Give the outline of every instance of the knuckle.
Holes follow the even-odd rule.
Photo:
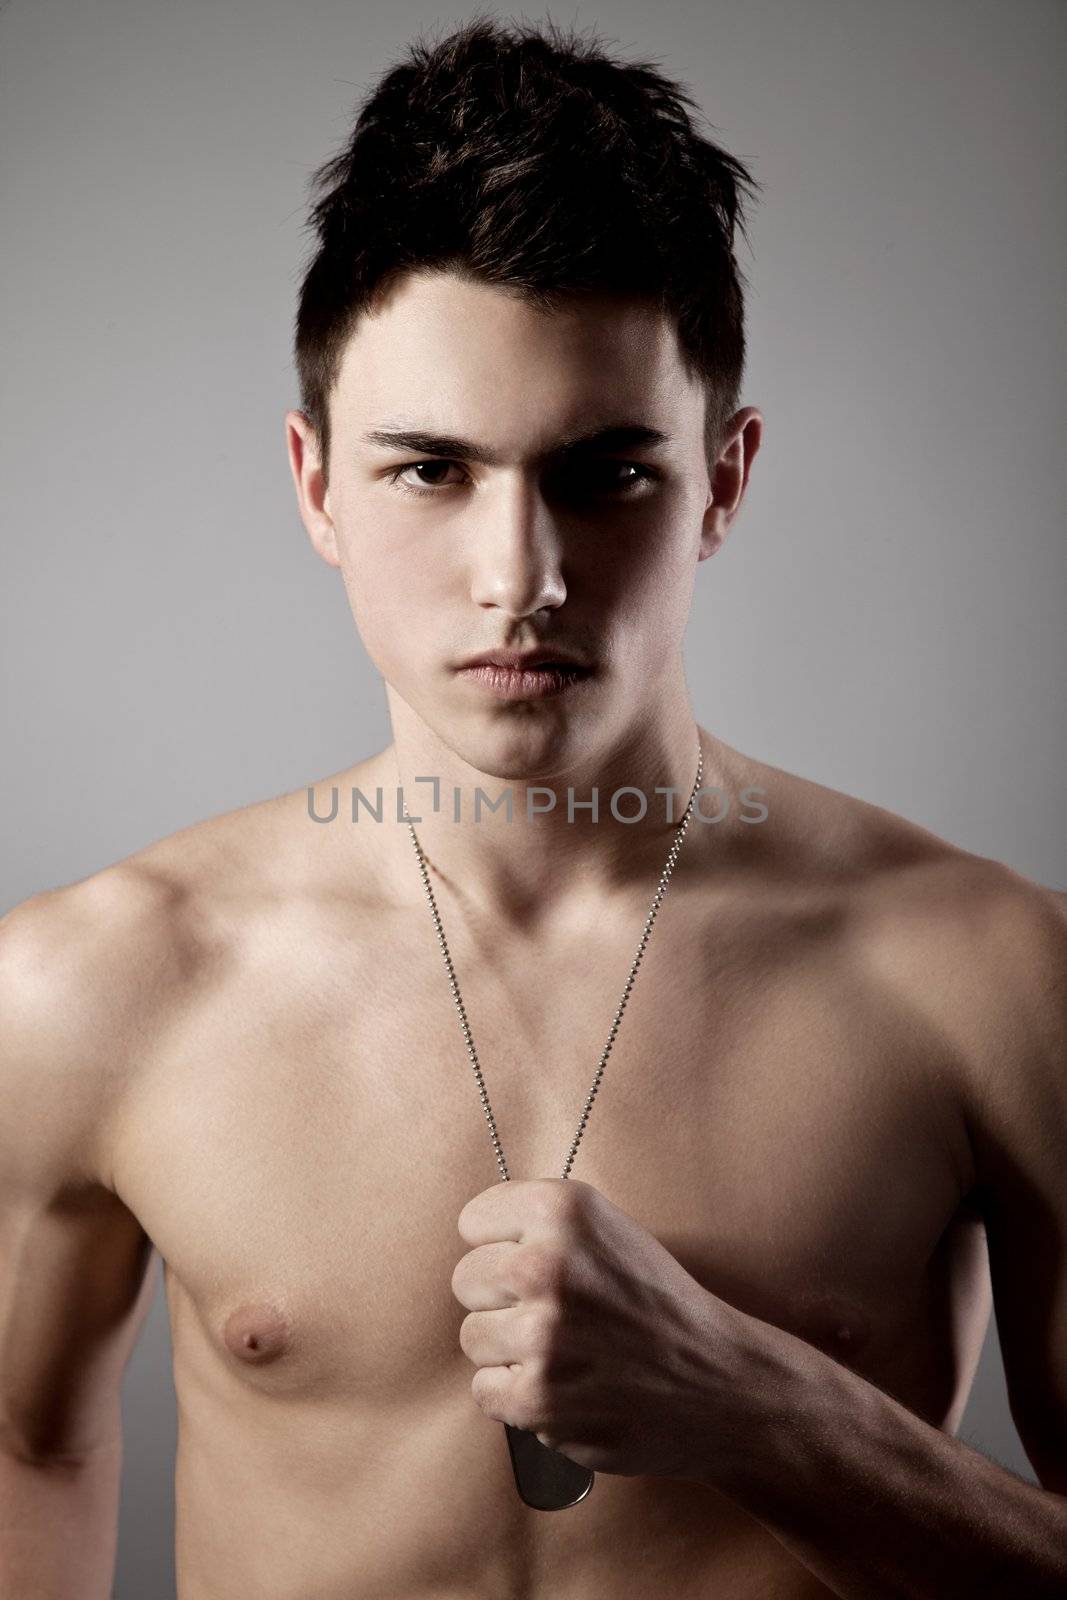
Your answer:
[[[579,1187],[576,1180],[556,1180],[546,1187],[543,1198],[543,1211],[546,1219],[558,1225],[565,1222],[574,1215],[579,1201]]]
[[[554,1199],[554,1206],[558,1216],[564,1219],[574,1218],[583,1214],[592,1201],[596,1192],[590,1186],[579,1179],[571,1178],[557,1184]]]
[[[540,1296],[557,1294],[562,1289],[564,1273],[564,1261],[560,1252],[546,1245],[531,1245],[526,1248],[515,1264],[521,1281],[519,1287],[525,1294]]]
[[[521,1330],[521,1338],[523,1358],[526,1362],[541,1360],[546,1356],[551,1337],[551,1327],[542,1304],[533,1304],[526,1307],[522,1315]]]
[[[540,1354],[547,1357],[553,1350],[558,1340],[562,1318],[561,1307],[555,1301],[543,1301],[530,1309],[529,1331],[533,1347]]]

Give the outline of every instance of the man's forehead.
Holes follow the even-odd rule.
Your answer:
[[[588,293],[568,295],[551,308],[542,307],[513,290],[444,273],[412,275],[381,302],[357,316],[344,350],[341,370],[385,380],[391,373],[445,361],[450,372],[496,366],[498,378],[507,378],[502,359],[510,355],[535,370],[544,367],[571,371],[608,362],[612,371],[634,383],[653,380],[659,367],[672,367],[679,353],[676,327],[661,307],[639,297]]]
[[[496,287],[443,275],[414,278],[390,295],[381,308],[359,318],[344,352],[334,401],[356,434],[396,432],[454,434],[485,440],[521,431],[524,443],[550,448],[572,436],[627,423],[667,435],[677,430],[679,406],[691,403],[673,326],[658,308],[641,301],[608,296],[570,298],[557,310],[544,311]]]

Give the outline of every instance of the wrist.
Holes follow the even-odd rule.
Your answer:
[[[720,1301],[717,1307],[713,1381],[706,1386],[695,1478],[744,1505],[779,1477],[795,1476],[804,1470],[804,1453],[808,1445],[805,1416],[819,1378],[813,1367],[820,1353],[797,1337]],[[834,1364],[823,1357],[823,1366]]]

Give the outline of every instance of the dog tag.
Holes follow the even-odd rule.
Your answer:
[[[542,1444],[535,1434],[504,1423],[514,1475],[520,1497],[530,1507],[540,1510],[565,1509],[580,1502],[588,1493],[594,1481],[594,1472],[575,1463],[561,1453]]]

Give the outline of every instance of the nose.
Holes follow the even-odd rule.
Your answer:
[[[566,598],[560,534],[537,486],[518,475],[495,486],[492,493],[486,492],[468,534],[471,577],[471,598],[477,606],[499,609],[510,617],[523,618],[544,609],[558,608]]]

